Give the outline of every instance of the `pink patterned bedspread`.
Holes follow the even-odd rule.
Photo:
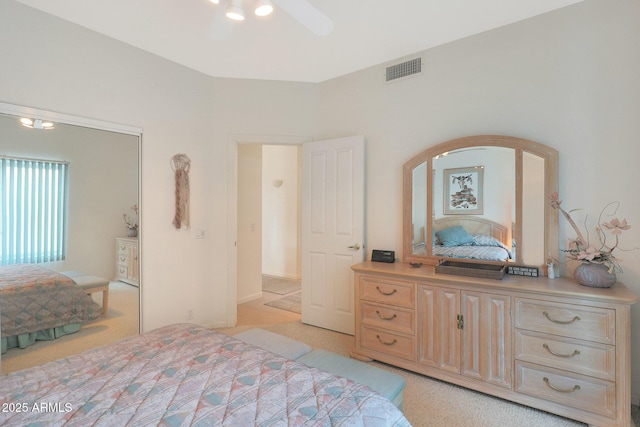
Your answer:
[[[1,336],[5,337],[34,332],[74,323],[85,323],[95,319],[101,315],[101,307],[68,277],[51,270],[32,264],[19,264],[0,267],[0,292]]]
[[[194,325],[177,324],[37,367],[9,374],[0,380],[0,426],[126,426],[302,426],[410,426],[403,414],[389,401],[367,387],[282,357],[223,334]]]

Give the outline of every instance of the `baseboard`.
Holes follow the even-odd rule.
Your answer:
[[[262,298],[263,295],[261,290],[260,292],[238,299],[237,304],[241,304],[252,301],[258,299]]]
[[[237,326],[235,325],[230,325],[226,322],[222,321],[224,322],[216,322],[203,325],[205,328],[210,329],[216,329],[232,327]]]

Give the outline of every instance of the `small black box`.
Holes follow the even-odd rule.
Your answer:
[[[514,275],[533,277],[538,277],[539,271],[537,267],[530,267],[519,265],[509,265],[507,269],[507,274]]]
[[[395,263],[395,253],[394,251],[380,250],[374,250],[376,249],[372,250],[372,255],[371,260],[377,262]]]

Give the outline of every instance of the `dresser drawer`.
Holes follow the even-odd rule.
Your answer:
[[[518,328],[564,336],[609,344],[615,344],[615,311],[608,309],[569,304],[523,299],[516,299],[516,327]]]
[[[394,333],[375,328],[371,328],[363,325],[361,328],[362,334],[360,339],[362,347],[377,351],[409,360],[415,360],[415,341],[414,337]]]
[[[363,324],[375,327],[379,327],[413,335],[414,333],[415,315],[413,310],[406,309],[393,306],[383,305],[373,303],[361,302],[361,320]]]
[[[615,347],[607,345],[521,330],[517,330],[516,335],[516,359],[582,374],[613,381],[615,380]]]
[[[525,394],[575,408],[610,417],[615,415],[616,402],[615,397],[615,383],[541,366],[522,362],[516,362],[516,391]]]
[[[128,270],[126,266],[119,265],[117,269],[117,272],[118,278],[127,278],[127,276]]]
[[[388,304],[411,308],[415,308],[415,284],[412,282],[406,282],[404,281],[363,276],[360,282],[360,298],[363,300]]]

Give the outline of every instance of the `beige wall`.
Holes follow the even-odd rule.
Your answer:
[[[262,257],[262,272],[270,275],[295,279],[300,279],[300,249],[299,216],[300,212],[299,199],[300,192],[299,181],[299,146],[263,145],[263,169],[262,184],[263,206],[262,216],[263,224]],[[282,184],[278,187],[274,186],[274,181],[282,180]]]
[[[594,219],[607,202],[618,200],[621,204],[618,216],[628,218],[633,227],[621,236],[625,248],[640,247],[640,200],[636,186],[640,179],[640,77],[640,2],[636,0],[587,0],[581,3],[541,16],[422,52],[424,56],[424,75],[395,83],[383,84],[384,67],[380,65],[322,83],[319,119],[322,138],[363,133],[367,138],[367,246],[402,250],[402,164],[427,147],[454,138],[477,134],[505,134],[533,140],[556,148],[560,154],[559,192],[567,209],[581,208]],[[624,270],[618,277],[640,296],[640,250],[619,253]],[[640,394],[640,363],[633,363],[632,391],[636,405]],[[640,326],[632,329],[632,360],[640,362]],[[640,325],[640,303],[632,307],[632,325]],[[565,222],[561,222],[561,243],[573,234]]]
[[[239,304],[262,297],[262,231],[263,227],[262,214],[263,206],[262,189],[263,159],[262,144],[239,144],[238,148],[237,209],[237,299]]]
[[[622,238],[626,247],[640,246],[640,199],[637,194],[640,123],[637,116],[640,103],[640,2],[636,0],[589,0],[554,12],[423,52],[426,70],[421,77],[383,86],[381,65],[319,84],[222,79],[208,77],[16,3],[0,3],[0,101],[143,127],[143,323],[144,330],[185,319],[186,308],[193,308],[194,321],[208,325],[225,325],[236,295],[229,292],[227,213],[229,135],[313,135],[324,138],[361,134],[367,136],[367,238],[369,247],[401,248],[401,174],[403,162],[428,146],[463,135],[494,133],[518,136],[550,145],[560,151],[560,192],[568,208],[582,208],[591,215],[597,215],[603,205],[612,200],[621,201],[620,217],[627,217],[633,226]],[[169,160],[175,153],[187,153],[193,161],[191,176],[192,225],[205,230],[208,238],[195,241],[192,231],[171,228],[173,197]],[[619,278],[640,296],[640,251],[620,252],[625,270]],[[632,329],[632,360],[640,360],[640,328]],[[632,393],[640,395],[640,363],[633,364]],[[632,324],[640,326],[640,304],[632,308]],[[561,241],[572,234],[565,223],[561,223]]]

